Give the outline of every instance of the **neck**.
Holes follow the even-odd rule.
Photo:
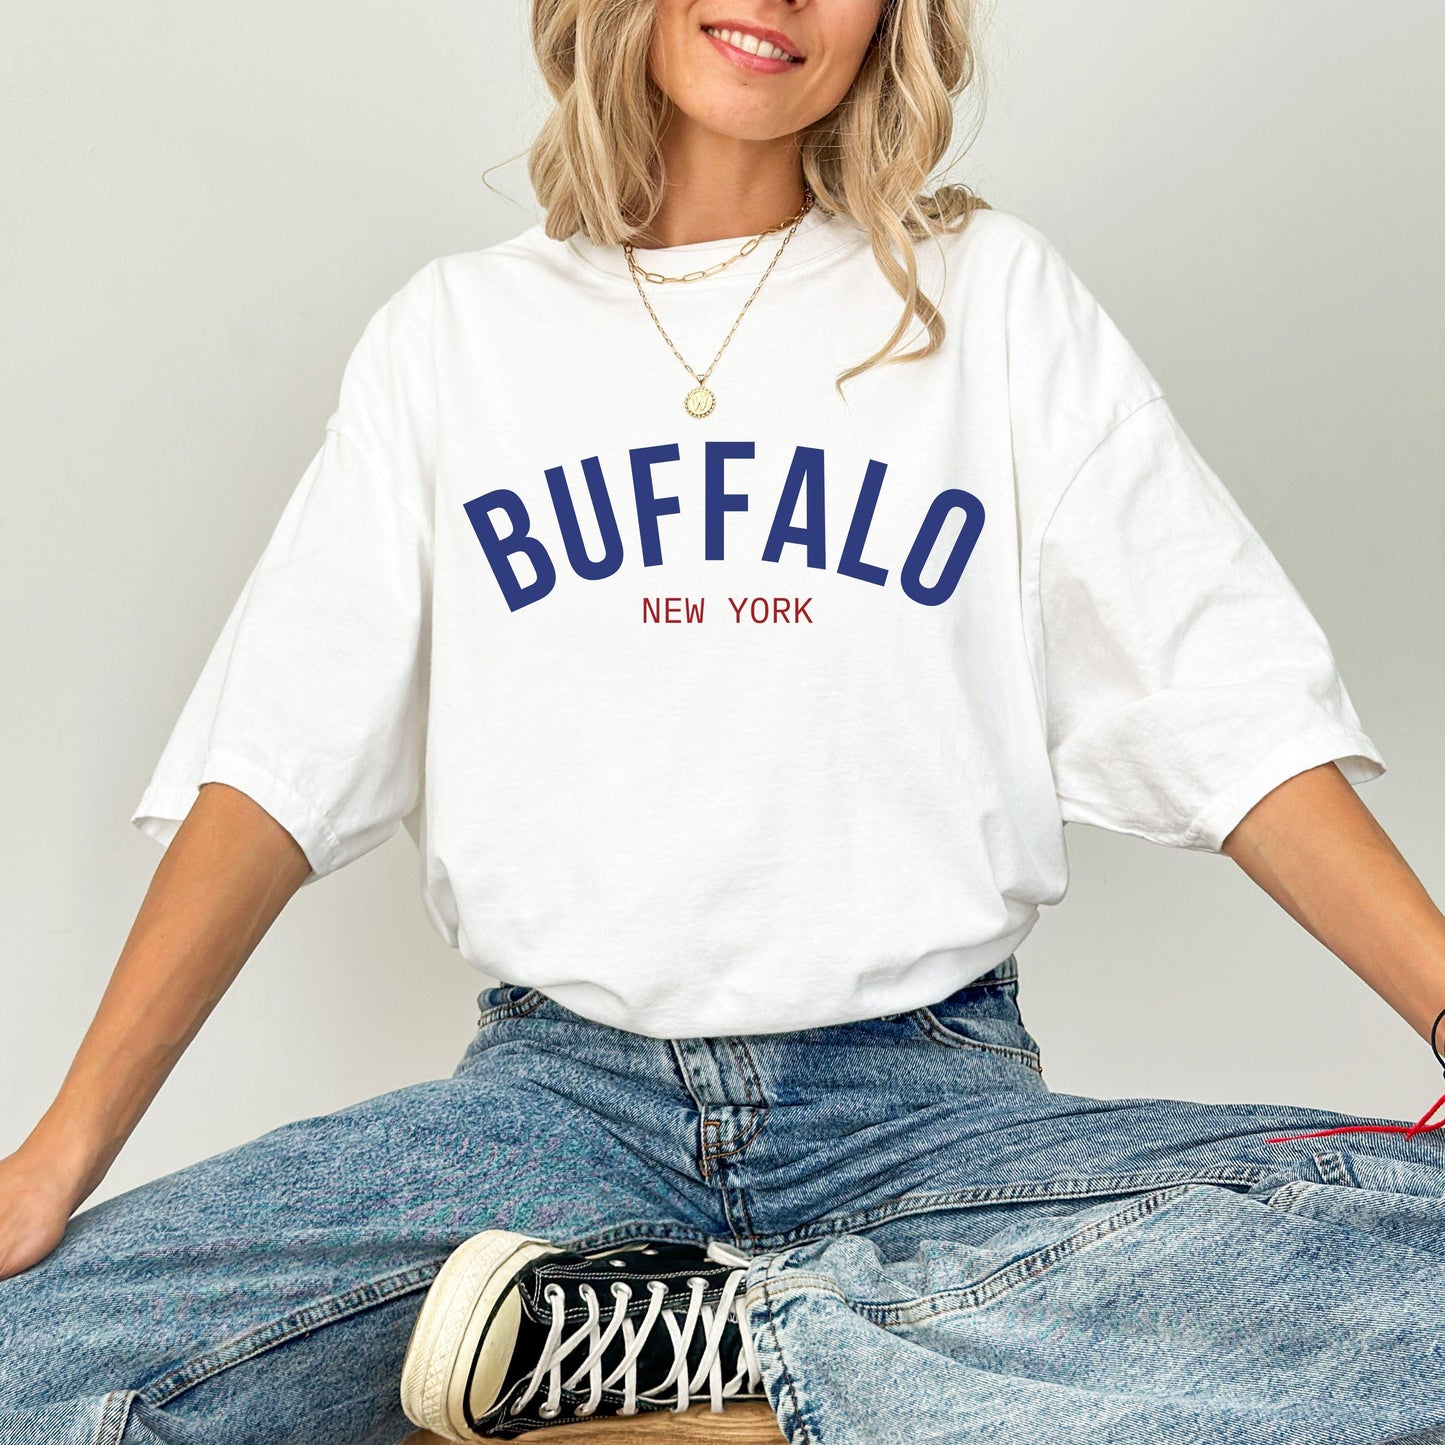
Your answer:
[[[663,135],[662,150],[666,188],[660,208],[637,245],[645,248],[673,246],[760,233],[794,216],[803,207],[804,185],[795,136],[789,135],[765,142],[744,140],[710,131],[687,121],[678,113]]]

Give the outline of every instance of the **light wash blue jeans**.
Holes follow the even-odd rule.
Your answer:
[[[746,1303],[772,1406],[793,1445],[988,1441],[990,1445],[1414,1445],[1445,1441],[1445,1165],[1440,1134],[1359,1133],[1271,1144],[1268,1136],[1385,1121],[1300,1106],[1093,1098],[1050,1091],[1018,1009],[1014,956],[928,1010],[793,1033],[659,1041],[592,1023],[520,985],[483,990],[478,1031],[452,1074],[292,1124],[78,1212],[53,1254],[0,1285],[0,1442],[65,1445],[393,1445],[413,1430],[399,1406],[400,1363],[424,1293],[450,1250],[479,1229],[502,1226],[582,1248],[640,1237],[728,1241],[750,1255]]]

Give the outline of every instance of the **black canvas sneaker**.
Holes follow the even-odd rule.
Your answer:
[[[543,1239],[492,1229],[468,1239],[448,1257],[429,1288],[408,1343],[400,1385],[403,1410],[413,1424],[456,1442],[504,1437],[593,1417],[686,1408],[701,1394],[719,1412],[728,1398],[766,1398],[739,1293],[749,1258],[720,1240],[706,1246],[645,1240],[581,1253],[565,1251]]]

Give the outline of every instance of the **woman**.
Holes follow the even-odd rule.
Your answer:
[[[557,107],[531,152],[545,222],[495,246],[431,261],[374,315],[345,370],[338,408],[188,700],[133,820],[167,847],[103,1002],[56,1102],[0,1172],[0,1441],[396,1441],[418,1423],[456,1439],[502,1437],[600,1415],[765,1397],[790,1441],[1422,1441],[1445,1424],[1438,1358],[1445,1168],[1428,1132],[1318,1109],[1056,1094],[1018,1010],[1016,948],[1067,882],[1062,823],[1076,820],[1232,858],[1430,1041],[1445,998],[1445,921],[1350,786],[1384,772],[1308,608],[1178,424],[1156,381],[1048,240],[957,186],[922,195],[973,61],[960,0],[636,0],[607,7],[537,0],[534,40]],[[292,1124],[77,1213],[189,1040],[293,892],[372,849],[403,823],[420,845],[430,918],[494,986],[455,1073]]]

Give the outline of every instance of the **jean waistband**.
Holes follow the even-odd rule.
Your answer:
[[[540,988],[503,981],[494,989],[484,990],[479,997],[482,1009],[478,1019],[478,1025],[531,1013],[544,1006],[572,1017],[580,1025],[594,1022],[575,1014]],[[966,1009],[971,998],[976,999],[983,990],[1014,985],[1018,978],[1017,957],[1012,953],[999,963],[942,998],[930,1002],[929,1008],[937,1011],[960,1012]],[[913,1010],[904,1010],[900,1012],[876,1016],[882,1020],[898,1019]],[[859,1027],[875,1020],[861,1019],[854,1021]],[[848,1028],[847,1023],[833,1027]]]

